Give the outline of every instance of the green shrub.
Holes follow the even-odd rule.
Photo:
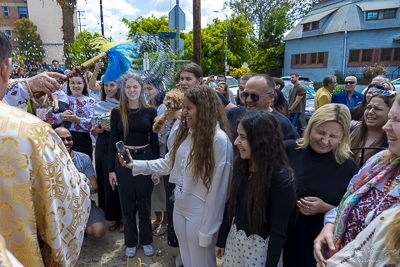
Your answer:
[[[337,86],[333,91],[333,93],[335,93],[343,91],[345,88],[344,86]]]

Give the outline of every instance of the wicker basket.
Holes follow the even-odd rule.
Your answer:
[[[102,128],[106,130],[106,131],[110,131],[110,112],[109,112],[105,114],[104,114],[99,117],[99,122]]]

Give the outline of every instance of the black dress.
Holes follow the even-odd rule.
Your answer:
[[[305,149],[298,149],[295,140],[287,140],[285,144],[290,165],[294,172],[298,199],[312,196],[317,197],[325,202],[334,206],[338,205],[352,177],[357,173],[359,168],[354,160],[349,158],[340,166],[336,161],[333,152],[322,154],[317,153],[309,146]],[[283,253],[284,266],[290,267],[294,266],[315,267],[316,263],[313,256],[313,242],[323,227],[324,214],[321,213],[310,216],[305,216],[298,211],[298,216],[296,221],[289,230],[288,236]]]

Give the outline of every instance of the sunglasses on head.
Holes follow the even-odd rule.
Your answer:
[[[246,100],[249,96],[253,102],[258,102],[260,100],[261,96],[257,94],[253,93],[249,93],[245,91],[244,91],[242,95],[244,100]],[[269,94],[273,92],[268,92],[270,93],[266,93]]]
[[[381,94],[385,96],[391,96],[396,94],[396,91],[389,90],[379,89],[378,90],[374,90],[372,93],[372,95],[376,95]]]
[[[65,137],[60,137],[63,142],[66,140],[70,142],[71,140],[72,142],[72,136],[69,136]]]
[[[385,86],[383,84],[377,83],[372,83],[368,85],[368,89],[372,87],[379,89],[385,90]]]
[[[357,82],[353,81],[345,81],[345,84],[355,84]]]

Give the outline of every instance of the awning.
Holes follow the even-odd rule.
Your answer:
[[[392,0],[388,1],[372,1],[368,2],[358,3],[356,5],[361,8],[362,11],[366,11],[379,10],[388,9],[399,8],[400,6],[400,1],[398,0]]]
[[[300,24],[304,24],[316,21],[319,21],[328,15],[336,11],[339,8],[335,8],[330,10],[321,12],[316,14],[310,15],[309,15],[304,19],[302,20]]]

